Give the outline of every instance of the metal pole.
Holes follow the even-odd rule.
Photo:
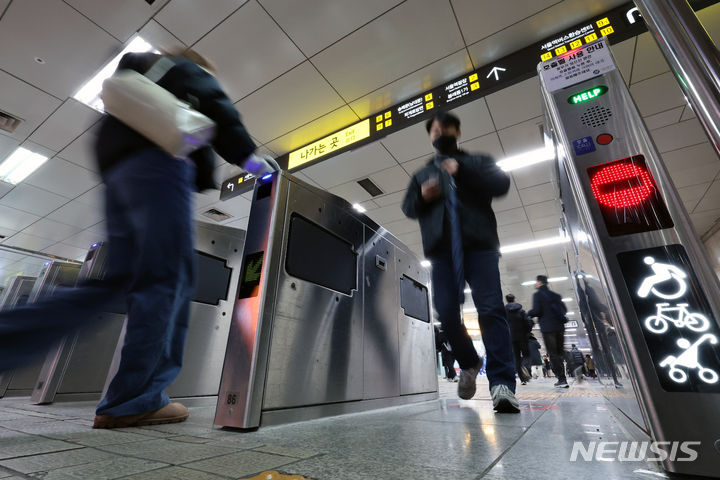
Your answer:
[[[715,148],[720,154],[720,53],[686,0],[634,0],[651,33],[654,37],[676,76],[681,88]]]

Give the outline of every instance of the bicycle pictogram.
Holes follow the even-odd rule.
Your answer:
[[[717,344],[718,340],[716,336],[711,334],[703,334],[694,344],[684,338],[678,339],[676,343],[680,347],[685,351],[676,357],[671,355],[667,356],[660,364],[661,367],[670,367],[668,372],[671,379],[677,383],[683,383],[687,381],[688,377],[688,373],[679,367],[684,367],[688,369],[697,369],[700,379],[706,383],[713,384],[719,380],[718,373],[711,369],[701,365],[699,361],[699,347],[707,340],[711,344]]]
[[[652,332],[657,334],[661,334],[666,332],[670,323],[674,324],[678,328],[687,328],[696,332],[703,332],[707,330],[710,324],[707,318],[703,314],[690,312],[687,303],[680,303],[672,306],[668,303],[660,303],[656,304],[657,310],[656,314],[648,317],[645,321],[645,327]],[[669,313],[675,313],[675,315],[669,315]]]

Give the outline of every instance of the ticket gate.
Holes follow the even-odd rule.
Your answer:
[[[196,272],[195,293],[190,310],[190,321],[183,360],[183,367],[175,382],[166,389],[166,393],[173,398],[184,398],[186,403],[193,398],[200,400],[218,395],[223,361],[228,335],[233,302],[232,298],[238,282],[240,261],[246,233],[240,229],[197,222],[195,234]],[[125,333],[124,324],[120,336],[114,340],[113,358],[109,370],[105,371],[104,388],[96,393],[97,399],[106,391],[119,366]]]
[[[28,300],[34,284],[37,279],[36,277],[24,276],[14,276],[11,280],[7,288],[3,292],[2,298],[0,300],[0,310],[11,309],[11,308],[24,305]]]
[[[93,324],[63,338],[49,350],[31,395],[31,402],[37,404],[48,404],[54,401],[77,401],[97,399],[104,385],[107,372],[110,366],[118,337],[122,328],[125,316],[124,301],[110,306],[105,312],[97,314]],[[91,246],[80,269],[77,280],[78,285],[86,280],[103,278],[107,246],[101,241]]]
[[[720,286],[680,199],[603,38],[538,65],[546,114],[546,130],[558,152],[558,176],[567,229],[573,243],[568,258],[584,317],[593,328],[595,352],[616,382],[632,390],[634,395],[608,395],[608,400],[657,442],[690,442],[681,447],[698,453],[694,462],[692,452],[678,452],[678,444],[665,443],[664,469],[675,473],[714,476],[720,471],[720,418],[717,414],[720,397]]]
[[[51,295],[57,287],[70,287],[74,285],[80,269],[80,264],[58,261],[51,261],[44,265],[36,281],[33,282],[33,286],[27,300],[28,304],[34,302],[42,297]],[[23,396],[30,395],[33,390],[37,378],[43,365],[42,360],[25,367],[3,374],[0,380],[0,396]],[[18,306],[19,303],[7,306]]]
[[[215,425],[245,429],[439,398],[429,294],[429,273],[399,240],[341,198],[307,184],[283,171],[257,179],[254,191],[239,285],[234,295],[234,307],[215,419]]]

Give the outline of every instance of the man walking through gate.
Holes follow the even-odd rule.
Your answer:
[[[568,388],[563,360],[565,314],[567,310],[559,294],[550,291],[547,285],[548,281],[547,276],[538,274],[535,285],[536,291],[533,296],[533,308],[528,312],[529,316],[539,318],[539,323],[547,352],[550,357],[553,372],[559,378],[554,387],[563,388]]]
[[[499,244],[496,221],[491,206],[492,198],[506,194],[510,184],[509,176],[502,171],[490,156],[471,154],[459,149],[457,143],[461,135],[459,118],[449,113],[438,113],[426,123],[426,129],[436,153],[425,166],[416,172],[411,179],[402,206],[405,215],[419,220],[425,256],[432,262],[432,280],[435,307],[454,354],[461,368],[458,396],[463,399],[471,399],[476,391],[476,378],[482,366],[482,362],[460,317],[460,307],[465,298],[464,289],[466,279],[470,286],[488,359],[486,369],[494,407],[499,412],[519,412],[519,405],[515,395],[515,368],[509,329],[505,317],[498,266],[499,256]]]

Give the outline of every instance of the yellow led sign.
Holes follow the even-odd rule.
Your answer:
[[[614,30],[612,26],[609,26],[601,30],[601,35],[606,36],[610,35],[610,34],[614,33]]]
[[[580,48],[578,47],[582,46],[582,40],[577,40],[575,41],[570,43],[570,48],[573,49]]]
[[[547,52],[541,55],[541,60],[544,61],[551,59],[553,55],[552,56],[552,52]]]
[[[295,151],[291,152],[289,156],[288,169],[291,170],[299,166],[332,153],[335,151],[357,142],[370,136],[370,119],[366,119],[339,131],[334,133],[322,139]]]
[[[586,43],[589,43],[598,39],[598,37],[596,33],[593,33],[584,37]]]
[[[555,54],[558,55],[568,52],[567,47],[563,46],[562,46],[555,49]]]
[[[606,17],[596,22],[597,26],[601,28],[606,26],[610,24],[610,22],[608,18]]]
[[[474,82],[478,80],[478,74],[471,74],[468,79],[470,82]]]

